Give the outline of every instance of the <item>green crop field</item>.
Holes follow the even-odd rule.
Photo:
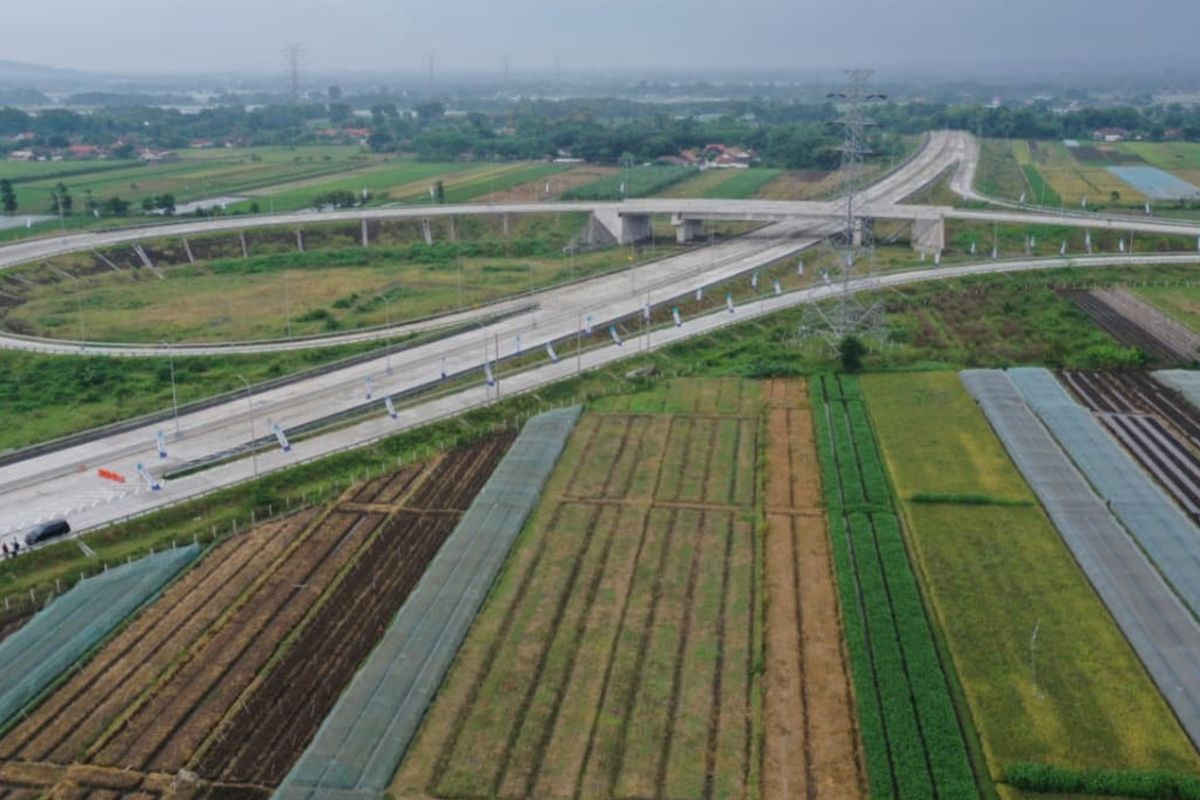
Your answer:
[[[745,199],[755,196],[764,186],[783,174],[783,170],[760,168],[744,170],[728,170],[710,169],[696,174],[657,193],[657,196],[726,199]]]
[[[1160,143],[1144,142],[1123,142],[1113,145],[1118,151],[1140,157],[1151,165],[1170,172],[1200,170],[1200,143],[1190,142],[1164,142]]]
[[[190,150],[179,151],[179,161],[157,164],[134,164],[113,169],[107,161],[77,162],[48,162],[47,178],[34,174],[23,175],[15,187],[21,213],[50,213],[54,187],[61,179],[71,194],[75,213],[82,214],[89,198],[99,203],[113,196],[132,202],[137,209],[143,197],[171,193],[179,203],[210,197],[232,195],[275,184],[356,169],[371,163],[375,158],[354,147],[315,146],[311,147]],[[66,164],[73,164],[77,170],[88,166],[91,171],[60,176]],[[11,167],[29,169],[43,164],[18,164]],[[0,163],[0,177],[4,177],[9,165]]]
[[[912,551],[953,659],[993,777],[998,780],[1010,763],[1026,761],[1080,768],[1197,770],[1200,760],[1155,687],[971,399],[953,372],[864,376],[862,386],[887,465],[899,496]]]
[[[976,178],[976,186],[981,193],[1001,199],[1014,201],[1029,190],[1022,164],[1015,157],[1013,145],[1005,140],[997,139],[983,139],[981,146],[981,156]],[[1028,150],[1026,145],[1023,153],[1027,158]]]
[[[813,409],[845,635],[853,673],[867,772],[873,797],[979,797],[979,792],[961,725],[952,702],[949,677],[940,661],[914,572],[910,566],[893,500],[856,379],[824,377],[811,381]]]
[[[449,180],[460,173],[470,170],[481,171],[481,166],[464,163],[432,163],[407,160],[394,160],[344,175],[295,181],[250,192],[254,200],[232,207],[245,210],[254,201],[262,210],[291,211],[312,207],[316,196],[333,191],[347,191],[359,196],[364,189],[379,203],[388,199],[398,199],[406,194],[424,193],[422,199],[428,202],[428,189],[425,183],[431,184],[438,179]]]
[[[694,175],[697,171],[691,167],[669,166],[642,166],[629,170],[623,169],[618,173],[569,190],[563,194],[563,198],[569,200],[617,200],[622,198],[621,187],[625,187],[624,197],[637,198],[651,196]]]
[[[455,797],[703,797],[708,786],[716,797],[752,797],[758,781],[761,707],[759,661],[762,645],[760,572],[754,510],[759,463],[758,385],[739,381],[690,382],[672,385],[676,398],[693,410],[679,414],[590,413],[581,419],[530,523],[523,532],[406,756],[391,790],[394,796]]]

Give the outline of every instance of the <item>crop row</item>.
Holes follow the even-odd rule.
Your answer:
[[[971,798],[979,796],[962,736],[894,508],[891,493],[856,381],[824,378],[812,382],[819,448],[844,625],[852,667],[869,782],[873,797]]]

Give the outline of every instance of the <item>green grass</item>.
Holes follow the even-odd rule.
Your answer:
[[[999,781],[1009,764],[1025,761],[1047,762],[1075,768],[1165,769],[1191,771],[1200,766],[1194,750],[1148,676],[954,373],[865,376],[861,381],[888,468],[900,497],[910,544],[963,687],[993,778]],[[1030,639],[1037,627],[1036,663],[1030,664]],[[936,504],[918,501],[923,494],[941,498]],[[979,504],[977,497],[1001,500]]]
[[[1028,188],[1022,166],[1014,155],[1012,144],[1005,140],[995,139],[984,139],[981,146],[981,156],[976,179],[976,186],[982,194],[1000,199],[1016,201],[1023,192],[1027,192]],[[1028,149],[1027,144],[1024,148],[1024,155],[1028,160]]]
[[[857,380],[822,377],[810,382],[818,443],[845,634],[850,657],[868,776],[872,797],[978,797],[978,789],[932,633],[893,509],[891,491],[877,452]]]
[[[1158,286],[1150,285],[1133,288],[1133,292],[1169,316],[1196,332],[1200,333],[1200,287],[1192,285],[1183,285],[1178,284]]]
[[[446,188],[446,203],[463,203],[489,194],[507,192],[526,183],[537,183],[528,200],[535,201],[545,196],[541,182],[570,168],[566,166],[542,163],[538,164],[524,165],[516,169],[508,169],[492,177],[483,177]],[[416,195],[413,199],[422,199],[420,195]]]
[[[1061,205],[1062,199],[1058,194],[1043,177],[1035,164],[1027,164],[1022,167],[1031,190],[1032,194],[1027,197],[1027,202],[1045,206],[1056,206]]]
[[[638,198],[653,195],[695,174],[695,170],[689,167],[669,166],[645,166],[627,170],[623,169],[618,174],[602,178],[563,193],[563,200],[618,200],[622,198],[621,185],[625,186],[625,197]]]

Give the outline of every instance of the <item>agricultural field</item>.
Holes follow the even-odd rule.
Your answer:
[[[352,487],[333,505],[305,510],[228,538],[113,639],[97,655],[0,740],[0,786],[107,788],[110,797],[149,798],[167,795],[174,775],[187,768],[204,797],[266,798],[280,782],[418,580],[511,441],[506,433]]]
[[[781,468],[768,489],[775,524],[771,552],[792,558],[814,582],[800,591],[792,567],[781,563],[764,579],[757,528],[763,521],[763,398],[760,384],[736,380],[679,381],[649,392],[605,398],[580,420],[532,522],[522,535],[397,775],[391,791],[398,797],[649,797],[751,797],[764,779],[768,798],[792,797],[805,786],[816,796],[842,797],[858,795],[853,719],[838,642],[835,601],[821,555],[822,534],[812,473],[802,468],[813,456],[802,409],[786,410],[798,387],[777,386],[775,419],[790,431],[768,450],[770,462]],[[804,605],[782,607],[761,626],[765,580]],[[780,705],[765,723],[777,734],[764,756],[759,750],[765,690]],[[797,638],[798,613],[811,623],[801,648]],[[830,680],[817,681],[803,669],[821,670]],[[765,634],[769,660],[762,664]]]
[[[760,190],[780,176],[782,171],[776,169],[755,168],[747,170],[717,169],[709,169],[699,173],[658,193],[660,197],[709,198],[718,199],[745,199],[756,196]]]
[[[841,187],[841,181],[837,173],[820,170],[799,170],[784,172],[760,188],[756,195],[762,199],[783,200],[811,200],[826,199],[837,194]]]
[[[629,169],[623,169],[618,173],[569,190],[563,193],[562,200],[619,200],[623,197],[638,198],[655,195],[666,189],[691,177],[698,172],[694,168],[679,166],[642,166]]]
[[[861,383],[889,473],[894,483],[916,567],[951,656],[992,778],[998,781],[1013,763],[1029,762],[1083,770],[1197,770],[1195,751],[1131,648],[953,372],[865,376]],[[1002,797],[1024,797],[1009,786],[999,785]]]
[[[58,213],[52,206],[52,192],[59,181],[66,185],[72,197],[76,214],[83,213],[89,198],[99,203],[113,196],[131,202],[136,210],[144,197],[171,193],[179,204],[210,197],[230,196],[272,185],[360,169],[379,160],[355,147],[315,146],[289,148],[281,147],[234,149],[180,150],[178,161],[153,165],[130,162],[116,169],[107,161],[82,162],[50,162],[31,164],[0,162],[0,178],[9,177],[10,171],[20,207],[18,213]],[[67,163],[76,168],[69,174],[63,175]]]
[[[483,174],[484,167],[467,163],[431,163],[398,159],[380,163],[376,163],[347,175],[303,179],[257,189],[246,194],[252,200],[231,206],[230,210],[247,210],[252,202],[264,211],[284,212],[310,208],[318,195],[334,191],[348,191],[360,197],[364,189],[375,203],[419,195],[424,201],[429,202],[428,189],[438,178],[448,182],[460,177],[460,173]]]
[[[872,797],[980,797],[979,784],[988,785],[968,754],[969,720],[961,720],[952,698],[957,683],[951,665],[942,663],[935,637],[936,624],[927,617],[924,601],[909,558],[891,490],[876,444],[858,381],[850,377],[820,377],[811,382],[821,471],[845,635],[853,677],[867,775]]]

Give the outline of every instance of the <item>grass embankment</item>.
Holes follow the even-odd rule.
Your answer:
[[[1200,760],[1140,663],[954,373],[865,376],[861,381],[886,462],[900,499],[912,552],[955,665],[994,780],[1000,781],[1013,763],[1034,762],[1076,769],[1152,769],[1194,771]],[[942,502],[922,502],[931,495]]]
[[[819,453],[845,634],[852,669],[868,778],[872,797],[980,797],[977,781],[988,789],[986,775],[975,775],[951,695],[954,677],[944,672],[918,585],[909,561],[887,481],[856,379],[823,377],[811,381]]]
[[[18,333],[76,340],[82,331],[89,340],[115,342],[221,342],[305,336],[406,322],[481,305],[627,266],[629,252],[615,247],[570,257],[562,252],[554,234],[504,241],[415,243],[287,253],[227,259],[169,268],[162,279],[143,270],[134,274],[105,271],[83,279],[82,297],[57,282],[26,289],[26,301],[3,314],[4,324]]]

